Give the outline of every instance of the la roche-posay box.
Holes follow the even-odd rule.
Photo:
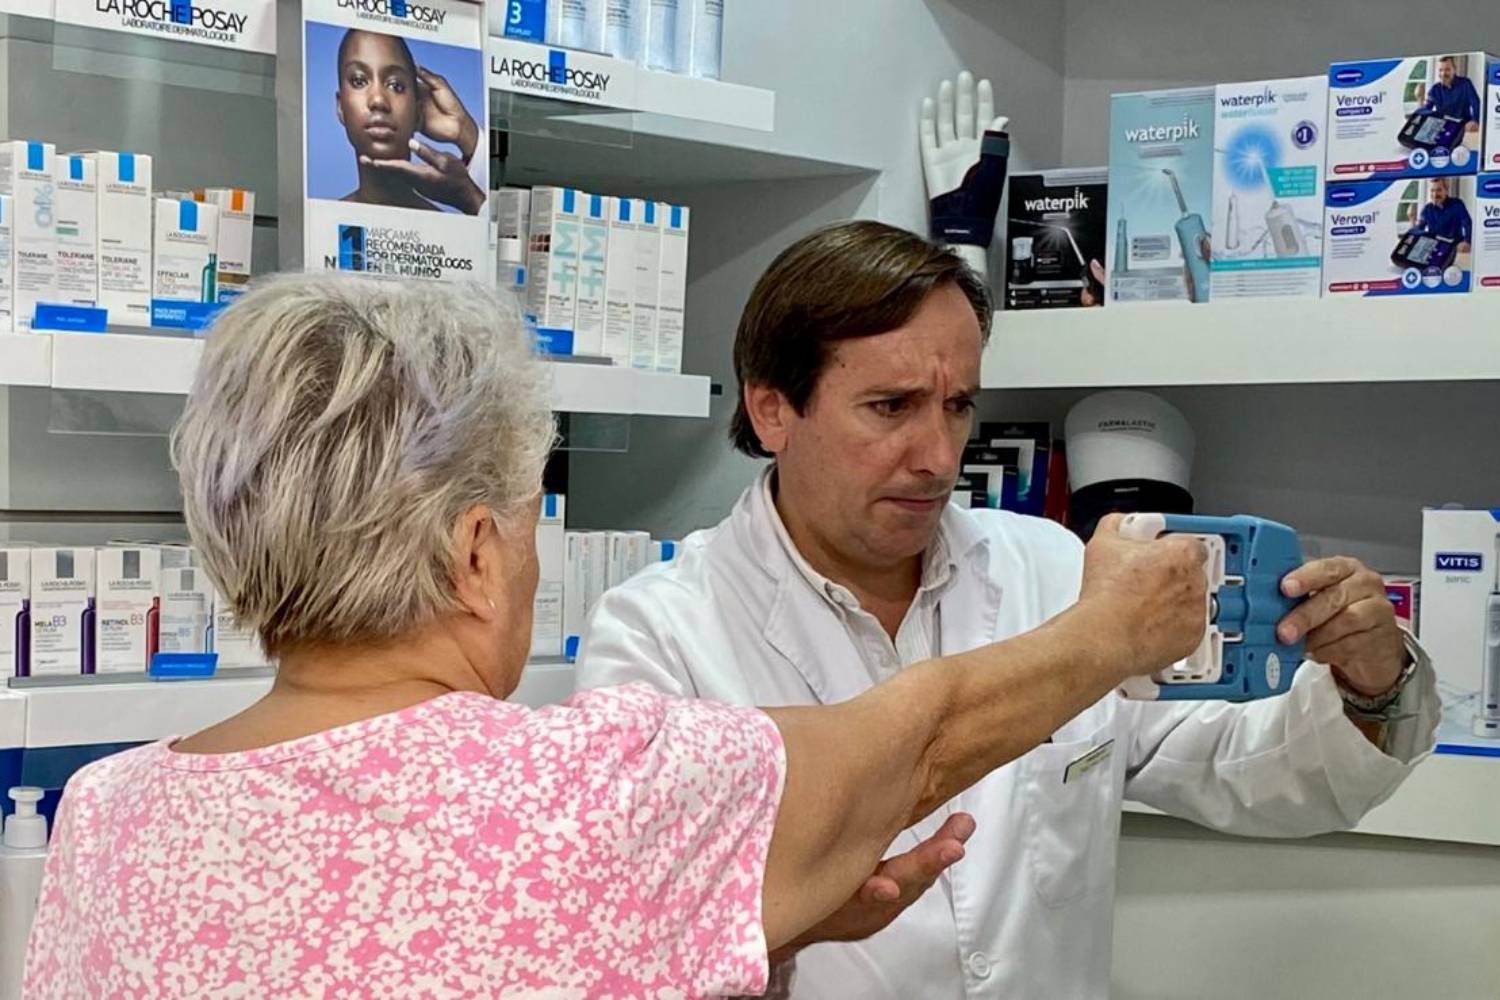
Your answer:
[[[606,208],[608,199],[600,195],[585,195],[579,222],[579,243],[577,293],[574,327],[574,354],[599,357],[603,355],[606,300],[606,275],[609,222]]]
[[[624,582],[646,567],[649,558],[651,541],[648,531],[610,531],[608,535],[608,560],[606,574],[606,590]]]
[[[99,151],[88,154],[96,163],[98,282],[98,305],[106,309],[110,324],[149,326],[151,322],[153,198],[151,156],[126,152]]]
[[[1365,181],[1328,181],[1325,196],[1323,296],[1384,296],[1465,293],[1471,288],[1473,226],[1476,209],[1474,176]]]
[[[1206,302],[1211,294],[1209,219],[1212,208],[1215,108],[1213,87],[1112,95],[1111,102],[1109,176],[1109,215],[1106,251],[1110,304],[1177,301]]]
[[[540,346],[554,354],[572,354],[577,294],[579,227],[581,192],[571,188],[537,187],[532,190],[527,283],[527,309],[535,321]]]
[[[196,202],[212,204],[218,211],[218,223],[216,285],[216,302],[228,302],[244,293],[252,277],[252,257],[255,204],[255,193],[244,189],[226,188],[207,188],[194,193]]]
[[[269,661],[255,632],[243,626],[238,622],[228,601],[215,588],[213,601],[212,622],[212,650],[218,654],[217,667],[224,668],[259,667],[268,665]]]
[[[659,282],[656,360],[656,370],[671,373],[681,373],[685,319],[690,213],[687,207],[663,204],[659,206],[662,219]]]
[[[1475,206],[1477,210],[1473,227],[1473,287],[1476,292],[1500,293],[1500,172],[1480,174],[1476,180]]]
[[[1323,118],[1327,103],[1327,77],[1319,76],[1222,85],[1215,89],[1214,172],[1212,228],[1211,298],[1318,297],[1322,259],[1324,136]]]
[[[202,310],[193,310],[190,306],[216,303],[218,224],[219,212],[215,205],[188,199],[159,198],[156,202],[152,295],[152,325],[183,327],[196,326]]]
[[[531,189],[515,187],[502,187],[494,196],[497,230],[497,256],[500,264],[526,266],[527,260],[531,204]]]
[[[56,302],[56,225],[55,146],[50,143],[13,140],[0,143],[0,193],[11,197],[13,205],[11,285],[12,289],[13,328],[18,332],[30,331],[38,302]]]
[[[648,557],[648,565],[653,565],[659,563],[670,563],[675,562],[680,552],[680,544],[673,540],[651,540]]]
[[[633,308],[633,327],[630,364],[637,369],[655,370],[657,361],[659,304],[660,300],[660,272],[662,248],[662,222],[658,203],[648,200],[634,200],[632,210],[637,216],[635,254],[636,281]]]
[[[100,547],[96,556],[97,594],[97,633],[95,663],[95,673],[146,672],[157,649],[160,632],[160,550],[152,546]]]
[[[604,335],[602,353],[616,365],[630,366],[634,324],[636,226],[633,211],[636,202],[626,197],[608,198],[609,230],[606,254]]]
[[[13,228],[14,202],[11,196],[0,194],[0,333],[8,333],[14,331],[13,254]]]
[[[530,653],[531,657],[557,657],[563,654],[564,585],[566,571],[565,496],[548,494],[543,497],[541,514],[536,529],[539,569],[539,576],[533,602],[533,621]]]
[[[589,614],[606,587],[608,563],[608,532],[570,531],[565,534],[565,570],[563,600],[563,628],[564,654],[570,659],[576,658],[578,646]]]
[[[28,650],[30,638],[30,550],[23,547],[0,548],[0,675],[26,676],[29,662]]]
[[[1489,510],[1430,509],[1423,511],[1420,638],[1432,658],[1444,696],[1443,717],[1438,734],[1438,744],[1489,748],[1500,756],[1500,577],[1500,508]]]
[[[1483,92],[1489,59],[1484,52],[1463,52],[1333,63],[1328,70],[1326,177],[1330,180],[1382,179],[1471,174],[1478,172],[1482,157],[1485,99]]]
[[[69,154],[55,158],[56,199],[56,279],[57,301],[69,305],[94,307],[98,299],[98,225],[97,161],[81,154]]]
[[[180,653],[210,652],[213,599],[212,586],[201,566],[181,563],[167,565],[170,550],[164,550],[160,589],[161,602],[159,648],[161,652]]]
[[[30,550],[31,601],[30,676],[93,674],[96,626],[95,587],[95,549],[86,547],[70,548],[37,548]]]

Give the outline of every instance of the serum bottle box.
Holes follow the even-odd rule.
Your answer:
[[[0,194],[10,196],[13,204],[12,249],[13,328],[18,332],[30,332],[38,302],[56,302],[57,296],[56,256],[57,252],[56,216],[55,147],[50,143],[13,140],[0,143]]]
[[[660,249],[656,360],[655,367],[658,372],[681,373],[685,322],[690,212],[686,207],[662,203],[658,206],[662,220]]]
[[[99,289],[98,304],[107,310],[108,323],[148,327],[151,322],[153,195],[151,156],[126,152],[100,151],[88,154],[96,163]]]
[[[1479,171],[1482,154],[1485,102],[1483,92],[1490,56],[1475,51],[1332,63],[1328,72],[1326,179],[1331,180],[1385,179],[1473,174]]]
[[[159,326],[188,327],[199,325],[203,311],[187,307],[216,303],[218,225],[219,215],[217,206],[188,199],[159,198],[156,202],[152,298],[152,323]]]
[[[97,551],[97,642],[95,669],[97,673],[145,672],[159,646],[161,615],[160,583],[161,551],[152,546],[104,547]]]
[[[1176,301],[1200,303],[1209,300],[1211,247],[1207,219],[1211,217],[1214,158],[1214,88],[1204,87],[1112,95],[1109,146],[1109,214],[1105,263],[1110,304]]]
[[[579,252],[573,354],[598,357],[604,354],[604,332],[606,301],[606,274],[609,221],[606,209],[608,199],[602,195],[585,195],[579,225]]]
[[[37,548],[30,550],[31,601],[30,672],[31,676],[93,674],[96,630],[95,581],[95,549],[80,548]]]
[[[1471,289],[1473,219],[1476,212],[1475,176],[1363,181],[1328,181],[1325,197],[1323,295],[1387,296],[1464,293]]]
[[[539,578],[533,601],[533,622],[530,653],[531,657],[558,657],[563,655],[564,592],[566,565],[565,515],[566,497],[555,494],[548,494],[543,497],[541,514],[538,520],[536,531],[539,567]]]
[[[1327,78],[1320,76],[1217,86],[1215,96],[1216,112],[1212,227],[1211,299],[1318,296],[1322,259],[1324,138],[1323,117],[1327,104]]]
[[[197,565],[194,551],[184,546],[164,546],[162,550],[160,636],[159,647],[162,652],[181,653],[209,652],[211,648],[213,597],[212,586],[202,568]]]
[[[580,192],[572,188],[539,187],[532,189],[527,282],[527,310],[535,322],[540,345],[553,354],[572,354],[577,292]]]
[[[636,228],[632,213],[635,203],[631,198],[613,197],[608,199],[609,231],[606,252],[605,299],[605,318],[603,344],[603,354],[616,365],[627,366],[631,365],[631,350],[634,322]]]
[[[243,294],[251,280],[255,198],[254,191],[231,188],[209,188],[195,192],[195,201],[212,205],[218,209],[218,234],[216,248],[216,301],[226,303]]]
[[[635,262],[636,277],[633,307],[633,328],[630,363],[633,368],[652,370],[656,369],[662,244],[662,225],[658,203],[650,200],[634,200],[632,210],[639,220],[636,225]]]
[[[269,661],[255,632],[241,625],[236,618],[228,600],[215,589],[213,601],[212,622],[212,650],[218,654],[217,664],[219,668],[260,667],[268,665]]]
[[[27,676],[29,666],[29,650],[31,634],[30,613],[31,596],[30,577],[30,549],[12,547],[0,549],[0,675]]]
[[[56,193],[56,227],[57,245],[56,268],[57,301],[69,305],[94,307],[99,296],[97,162],[92,158],[78,153],[55,158]]]

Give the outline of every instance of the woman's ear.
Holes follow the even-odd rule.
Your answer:
[[[470,614],[487,621],[498,613],[492,595],[498,590],[503,567],[498,565],[498,532],[489,508],[477,504],[459,516],[454,528],[453,551],[453,577],[456,596]]]

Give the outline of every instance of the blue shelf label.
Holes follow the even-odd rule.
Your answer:
[[[33,330],[38,331],[50,330],[55,331],[97,333],[105,332],[107,324],[107,310],[102,308],[43,303],[38,303],[34,314]]]
[[[505,37],[541,43],[545,41],[546,29],[546,0],[507,0],[504,4],[504,15],[505,19],[504,32]]]
[[[214,652],[196,653],[181,653],[159,652],[153,655],[148,676],[159,679],[186,679],[212,677],[216,671],[218,654]]]
[[[205,328],[226,303],[222,302],[211,302],[205,303],[174,300],[165,300],[153,299],[151,325],[157,327],[198,331]]]
[[[572,330],[557,328],[537,328],[536,332],[538,348],[549,355],[572,355],[574,351],[574,334]]]

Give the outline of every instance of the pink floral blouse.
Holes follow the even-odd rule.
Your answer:
[[[404,710],[258,750],[220,755],[177,754],[164,741],[99,761],[73,776],[62,801],[27,963],[25,996],[40,998],[270,998],[684,998],[762,992],[768,973],[760,900],[767,854],[785,774],[784,750],[776,726],[760,711],[666,698],[642,685],[580,693],[564,705],[536,711],[468,692],[449,694]]]

